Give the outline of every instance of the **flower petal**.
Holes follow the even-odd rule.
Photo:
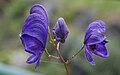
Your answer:
[[[103,43],[99,43],[98,46],[97,50],[93,51],[94,54],[103,58],[107,58],[109,55],[105,46]]]
[[[35,55],[43,51],[44,47],[42,45],[40,41],[33,37],[29,35],[25,34],[23,36],[22,34],[20,38],[24,46],[25,50],[26,51],[30,53],[35,54]]]
[[[106,29],[105,29],[105,23],[102,20],[97,20],[97,21],[95,21],[89,24],[88,28],[85,35],[85,33],[84,44],[86,44],[87,43],[87,41],[90,41],[90,42],[88,42],[89,44],[93,44],[93,43],[95,44],[102,41],[105,39],[104,34],[105,33]],[[93,40],[91,41],[91,40]],[[95,39],[95,40],[94,40]],[[92,42],[93,41],[93,42]]]
[[[32,13],[34,14],[31,14],[27,17],[22,29],[22,33],[25,29],[26,30],[27,27],[32,26],[32,24],[39,23],[40,25],[38,26],[43,26],[45,29],[46,31],[48,29],[48,25],[45,24],[47,23],[42,20],[40,15],[36,13]]]
[[[89,51],[85,45],[85,54],[88,61],[93,65],[95,65],[95,64],[94,60],[92,56],[92,52]]]
[[[39,56],[38,61],[36,62],[35,71],[38,67],[40,62],[40,59],[42,55],[42,53],[40,53]]]
[[[25,22],[23,26],[22,33],[23,34],[27,34],[36,38],[40,41],[41,41],[44,47],[45,47],[47,38],[48,30],[48,26],[46,30],[45,25],[40,19],[40,16],[39,15],[34,13],[35,14],[31,14],[30,17],[29,15]]]
[[[31,56],[27,59],[26,63],[31,64],[35,63],[38,59],[40,57],[37,55],[33,55]]]
[[[97,20],[89,24],[87,31],[88,32],[92,32],[90,31],[98,30],[96,31],[102,33],[102,34],[106,32],[105,23],[101,20]]]
[[[56,24],[55,25],[53,29],[53,33],[54,37],[56,40],[62,42],[60,43],[64,43],[66,38],[67,38],[69,31],[69,30],[63,18],[62,17],[58,19]]]
[[[89,39],[86,39],[85,43],[88,45],[96,44],[101,42],[105,40],[106,39],[103,34],[97,33],[98,32],[94,32],[87,38]]]
[[[30,10],[30,14],[37,13],[40,15],[42,20],[47,23],[48,26],[48,14],[44,7],[42,5],[38,4],[34,4],[31,8]]]

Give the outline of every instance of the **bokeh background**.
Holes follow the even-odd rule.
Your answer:
[[[120,0],[0,0],[0,75],[66,75],[64,67],[61,63],[61,62],[55,59],[52,59],[48,58],[46,54],[44,53],[41,59],[41,62],[39,67],[36,72],[34,70],[35,64],[31,65],[26,64],[26,59],[31,55],[25,52],[18,35],[21,31],[23,25],[26,18],[29,14],[30,7],[34,4],[39,3],[37,4],[42,4],[46,9],[48,11],[50,27],[52,29],[56,22],[59,17],[63,17],[65,20],[70,30],[70,33],[66,41],[66,43],[61,45],[60,50],[65,60],[66,60],[75,53],[79,50],[83,43],[84,35],[85,32],[88,25],[92,22],[96,20],[102,20],[106,23],[107,33],[106,31],[106,36],[109,41],[109,42],[106,46],[108,50],[109,54],[109,57],[105,59],[95,56],[94,57],[96,64],[96,66],[92,66],[86,59],[84,53],[84,51],[75,58],[69,63],[69,69],[70,75],[120,75]],[[57,55],[52,46],[48,41],[46,46],[49,50],[50,54]]]

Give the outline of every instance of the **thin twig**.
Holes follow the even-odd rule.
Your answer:
[[[54,47],[56,50],[61,60],[65,67],[67,75],[69,75],[67,64],[64,60],[59,50],[60,41],[59,43],[58,41],[57,48],[55,45]]]
[[[52,58],[59,59],[59,57],[55,56],[50,54],[46,48],[45,47],[45,52],[48,56],[50,58],[51,57]]]
[[[58,42],[57,44],[57,48],[59,51],[60,42]]]
[[[84,46],[85,45],[83,45],[80,50],[71,57],[66,61],[67,64],[74,58],[83,50]]]

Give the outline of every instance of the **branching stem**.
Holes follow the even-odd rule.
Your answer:
[[[45,49],[45,53],[49,56],[47,57],[52,58],[59,59],[59,57],[55,56],[50,54],[46,48]]]
[[[83,45],[80,50],[71,57],[66,61],[67,64],[74,58],[80,53],[81,53],[82,49],[83,51],[84,46],[85,45]]]

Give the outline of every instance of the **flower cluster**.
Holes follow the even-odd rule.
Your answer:
[[[48,25],[49,25],[47,12],[43,6],[39,4],[36,4],[31,7],[29,16],[26,19],[22,28],[22,31],[20,35],[20,38],[24,47],[25,51],[31,54],[32,54],[27,60],[26,62],[29,64],[32,64],[36,62],[36,66],[35,69],[39,66],[40,60],[41,57],[44,51],[45,51],[47,39],[48,34],[50,35],[48,31]],[[64,43],[69,33],[69,30],[65,21],[61,16],[57,21],[55,25],[52,30],[53,34],[55,40],[50,40],[57,51],[60,58],[64,64],[66,68],[66,66],[71,59],[75,57],[84,47],[85,51],[85,54],[88,61],[93,65],[95,64],[92,54],[94,54],[103,58],[105,58],[109,56],[109,55],[105,46],[106,43],[108,43],[105,36],[104,35],[106,31],[105,24],[102,20],[98,20],[91,23],[90,24],[87,29],[86,32],[84,40],[84,45],[80,50],[79,52],[74,55],[69,59],[68,58],[68,62],[66,60],[66,63],[60,54],[60,53],[56,44],[55,46],[54,43],[55,45],[54,41],[55,41],[59,44],[60,43]],[[68,72],[67,70],[67,74],[69,75]],[[49,37],[51,38],[51,36]]]
[[[33,64],[33,63],[37,62],[36,65],[35,70],[39,65],[40,59],[42,55],[45,48],[48,34],[48,17],[47,12],[43,6],[38,4],[36,4],[32,6],[30,10],[30,14],[26,19],[23,26],[22,31],[21,35],[20,33],[20,38],[24,47],[25,51],[32,54],[27,60],[26,62],[29,64]],[[63,18],[59,18],[54,28],[53,29],[54,36],[55,38],[58,42],[60,41],[61,43],[65,42],[65,38],[66,39],[69,32],[69,31]]]

